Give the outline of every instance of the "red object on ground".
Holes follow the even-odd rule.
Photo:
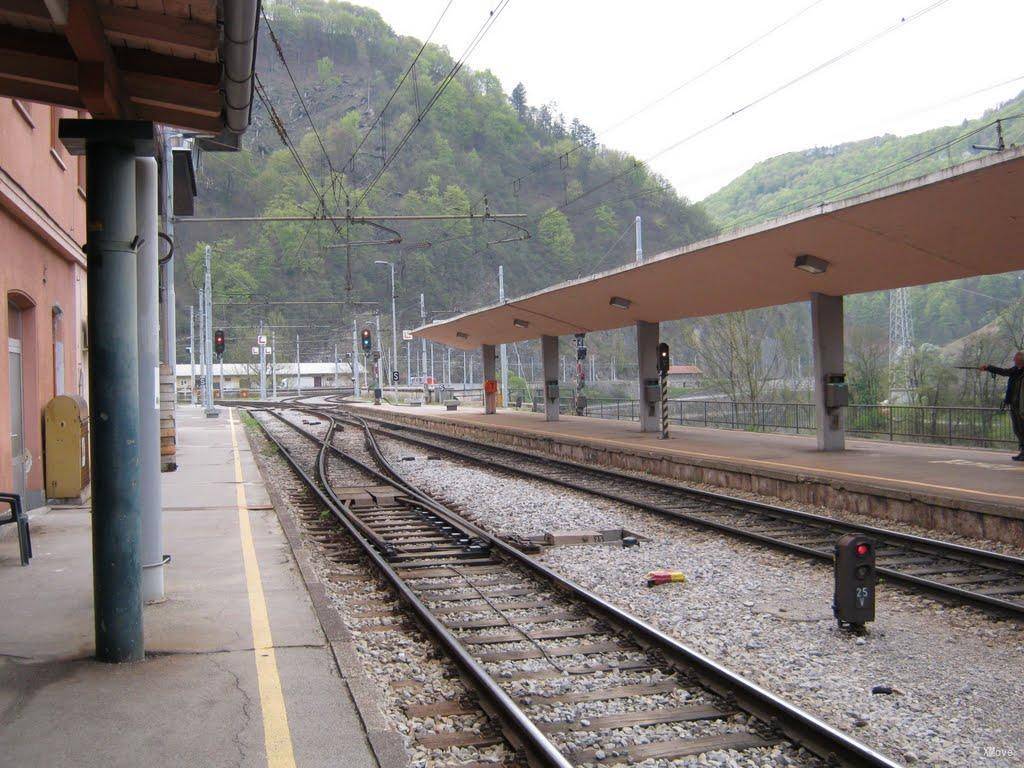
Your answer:
[[[682,571],[666,570],[651,571],[646,575],[648,588],[657,585],[675,582],[685,582],[685,575]]]

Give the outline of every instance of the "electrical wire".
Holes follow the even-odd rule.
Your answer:
[[[827,0],[816,0],[769,28],[717,61],[691,76],[668,91],[597,133],[603,135],[614,131],[657,106],[715,71],[743,53],[811,11]],[[555,157],[534,164],[522,175],[516,178],[514,183],[518,185],[524,180],[534,175],[544,167],[554,163]],[[577,141],[572,148],[557,158],[567,158],[589,144]]]
[[[707,124],[659,150],[641,161],[635,161],[633,165],[590,189],[585,190],[558,208],[563,209],[603,188],[609,184],[633,171],[641,165],[645,165],[706,133],[833,65],[857,53],[883,37],[907,25],[946,4],[950,0],[936,0],[928,5],[860,41],[852,46],[790,79],[785,81],[723,116]]]
[[[359,143],[349,158],[343,165],[343,167],[351,165],[368,138],[372,133],[404,83],[427,47],[434,34],[450,8],[454,0],[449,0],[427,36],[418,50],[409,66],[405,71],[383,106],[377,113],[373,121],[367,129]]]
[[[363,189],[355,207],[358,208],[390,166],[418,127],[447,88],[461,70],[469,56],[475,51],[484,37],[500,16],[511,0],[500,0],[497,6],[491,10],[488,16],[462,54],[439,84],[423,109],[419,112],[406,132],[390,154]]]
[[[336,172],[322,138],[314,122],[310,111],[293,75],[280,43],[267,16],[265,8],[261,7],[261,15],[279,59],[283,65],[304,113],[315,136],[326,161],[332,177],[332,186],[336,176]],[[344,191],[344,183],[342,179],[341,183]]]

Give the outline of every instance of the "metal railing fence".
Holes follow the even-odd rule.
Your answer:
[[[966,406],[863,405],[849,405],[845,410],[846,432],[852,436],[899,441],[987,447],[1016,446],[1009,413],[998,408]],[[803,434],[815,434],[815,405],[809,403],[737,402],[714,400],[675,400],[669,400],[669,416],[671,424],[752,431]],[[598,418],[638,420],[639,402],[635,399],[589,397],[584,415]],[[562,397],[563,412],[573,412],[572,398]]]

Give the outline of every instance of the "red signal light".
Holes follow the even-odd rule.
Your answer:
[[[857,555],[862,557],[867,555],[869,551],[869,545],[866,543],[861,543],[857,545],[856,550]]]

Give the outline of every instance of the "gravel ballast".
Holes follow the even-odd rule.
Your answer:
[[[1021,766],[1024,740],[1024,633],[1018,622],[997,618],[971,607],[953,607],[885,583],[878,588],[878,616],[864,638],[838,631],[831,614],[831,569],[794,556],[661,519],[649,513],[548,484],[483,469],[443,457],[426,460],[426,451],[392,439],[381,439],[383,449],[410,481],[501,536],[524,538],[559,529],[629,529],[647,540],[632,548],[592,545],[549,548],[539,558],[562,574],[761,685],[902,762],[932,766]],[[646,588],[646,572],[667,568],[685,571],[687,582]],[[885,522],[885,527],[917,533],[921,530]],[[978,545],[1017,554],[1011,549],[977,541]]]

